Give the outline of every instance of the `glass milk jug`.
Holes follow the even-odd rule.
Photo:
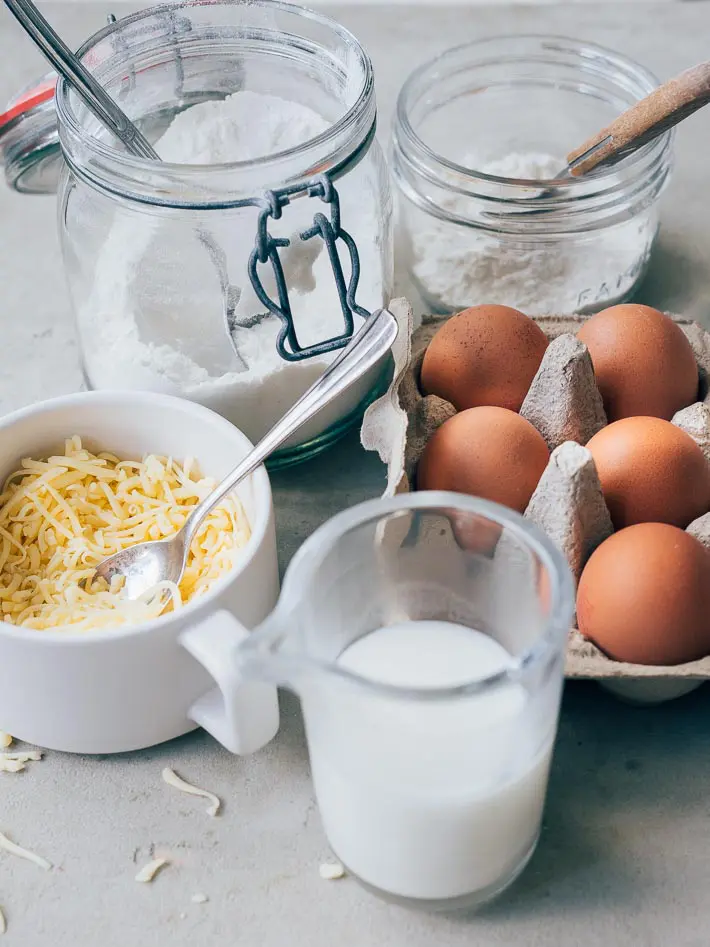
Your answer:
[[[549,540],[517,514],[492,503],[455,494],[425,492],[365,503],[333,518],[307,541],[289,567],[278,606],[266,622],[250,635],[226,612],[184,635],[183,644],[214,676],[219,687],[193,707],[192,717],[235,753],[252,751],[274,732],[261,724],[253,700],[261,681],[288,686],[299,694],[303,707],[315,791],[326,835],[337,857],[363,884],[387,898],[432,909],[468,908],[486,901],[507,887],[530,859],[538,838],[558,717],[566,639],[573,613],[574,587],[567,564]]]

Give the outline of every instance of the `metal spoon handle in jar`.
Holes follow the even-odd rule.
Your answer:
[[[237,484],[259,467],[270,455],[329,403],[345,391],[372,368],[391,348],[397,336],[398,328],[394,315],[384,308],[373,313],[357,333],[324,373],[286,413],[223,482],[192,511],[182,528],[185,547],[189,548],[192,536],[205,516],[229,494]]]
[[[31,0],[4,0],[8,8],[55,69],[79,95],[87,107],[105,127],[123,143],[128,151],[134,155],[154,160],[160,160],[158,155],[147,140],[58,35]]]
[[[567,158],[569,173],[575,177],[585,174],[597,167],[614,163],[662,134],[710,102],[710,62],[705,62],[687,70],[665,83],[623,113],[610,124],[569,154]]]

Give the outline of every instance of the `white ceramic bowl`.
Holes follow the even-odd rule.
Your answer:
[[[51,749],[85,753],[111,753],[147,747],[180,735],[196,727],[190,715],[192,705],[215,688],[215,679],[179,644],[179,637],[195,625],[207,622],[218,610],[229,611],[250,630],[272,610],[278,595],[278,570],[271,489],[267,473],[262,467],[237,489],[251,526],[252,536],[237,566],[208,592],[176,613],[149,623],[85,634],[28,630],[0,622],[0,727],[19,739]],[[64,439],[78,433],[89,450],[107,449],[129,460],[150,452],[177,457],[195,456],[204,474],[222,479],[252,447],[245,435],[211,410],[182,399],[152,393],[107,391],[79,393],[33,405],[0,419],[0,478],[7,476],[24,456],[39,457],[63,450]],[[238,751],[247,753],[271,740],[278,727],[278,708],[275,688],[251,684],[238,701],[244,736]],[[234,700],[234,695],[215,694],[214,699]]]

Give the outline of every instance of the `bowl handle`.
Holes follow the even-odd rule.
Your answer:
[[[180,635],[180,643],[205,668],[215,681],[216,687],[197,700],[188,711],[188,717],[206,730],[232,753],[243,755],[259,750],[273,739],[279,729],[279,713],[276,687],[271,684],[245,679],[242,665],[237,656],[237,652],[242,642],[252,634],[230,612],[218,611],[201,623]]]

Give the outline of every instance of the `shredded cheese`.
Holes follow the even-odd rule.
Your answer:
[[[213,793],[193,785],[189,783],[180,777],[171,768],[165,767],[162,772],[162,779],[169,785],[183,792],[208,799],[211,804],[206,810],[207,814],[213,817],[217,815],[221,806],[221,800]]]
[[[201,477],[194,459],[188,457],[182,465],[168,457],[148,455],[141,461],[122,461],[110,453],[91,454],[76,435],[66,440],[64,454],[43,460],[23,459],[21,467],[8,477],[0,494],[0,620],[32,629],[83,632],[151,620],[201,594],[234,565],[238,551],[250,537],[249,525],[239,499],[233,494],[206,517],[192,543],[185,572],[179,586],[162,582],[134,602],[122,596],[120,578],[110,586],[94,577],[95,568],[105,557],[140,542],[172,536],[180,529],[189,513],[217,484],[212,478]]]
[[[209,899],[207,895],[203,893],[195,893],[191,898],[192,903],[198,904],[202,904],[207,903]]]
[[[324,863],[320,865],[319,872],[321,878],[325,880],[338,880],[343,878],[347,875],[344,866],[339,863]]]
[[[135,875],[135,882],[148,883],[152,882],[160,870],[169,864],[168,859],[160,857],[149,862]]]
[[[4,731],[0,731],[0,748],[6,748],[10,746],[13,741],[13,737],[8,733]]]
[[[50,862],[38,855],[20,846],[13,842],[0,832],[0,849],[31,862],[45,870],[49,870],[53,867]]]
[[[14,773],[23,771],[28,761],[38,761],[42,759],[42,753],[39,751],[26,751],[24,752],[0,752],[0,772],[9,772]]]
[[[1,908],[0,911],[0,934],[5,934],[7,930],[7,925],[5,915]]]

